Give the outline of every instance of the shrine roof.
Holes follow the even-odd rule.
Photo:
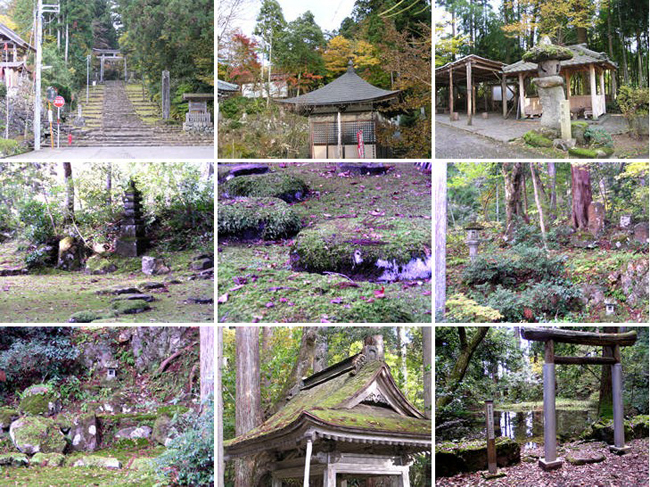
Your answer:
[[[182,98],[183,100],[194,101],[209,101],[214,99],[214,94],[212,93],[183,93]]]
[[[368,102],[383,101],[396,97],[400,91],[396,90],[391,91],[382,89],[370,84],[357,75],[351,63],[350,63],[347,70],[344,74],[328,84],[314,91],[296,97],[279,100],[275,100],[280,103],[292,104],[298,106],[313,106],[346,105]]]
[[[325,438],[343,441],[400,445],[420,451],[431,444],[431,422],[408,401],[395,384],[387,364],[380,360],[367,360],[367,354],[361,353],[336,364],[306,379],[300,391],[279,411],[262,424],[245,434],[223,443],[228,456],[241,456],[269,449],[295,448],[296,444],[306,437]]]
[[[5,42],[5,39],[14,42],[17,46],[34,51],[36,49],[22,39],[18,34],[11,29],[5,25],[0,23],[0,42]]]
[[[610,60],[607,54],[594,51],[587,48],[585,43],[567,46],[564,46],[573,53],[573,58],[560,61],[560,68],[567,68],[585,66],[593,64],[600,66],[606,69],[617,69],[617,64]],[[537,71],[537,63],[527,62],[521,60],[514,63],[503,67],[503,73],[510,74],[532,71]]]

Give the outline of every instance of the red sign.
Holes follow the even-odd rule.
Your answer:
[[[60,108],[64,106],[65,104],[65,100],[62,96],[58,95],[60,96],[56,96],[53,103],[55,107]]]
[[[365,158],[365,149],[363,139],[363,132],[361,129],[357,131],[357,141],[358,157],[361,159]]]

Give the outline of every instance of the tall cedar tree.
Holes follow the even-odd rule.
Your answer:
[[[589,168],[585,165],[577,163],[572,163],[571,168],[572,207],[572,223],[574,228],[579,229],[585,229],[588,225],[588,208],[592,201],[592,194]]]

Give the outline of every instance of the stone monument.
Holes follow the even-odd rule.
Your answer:
[[[561,102],[565,100],[564,81],[560,74],[560,61],[571,59],[574,55],[569,49],[552,44],[548,36],[544,36],[538,45],[525,53],[523,57],[524,61],[538,64],[538,77],[532,80],[537,88],[543,111],[541,121],[542,128],[550,129],[558,136],[561,128]]]
[[[142,208],[141,203],[142,197],[140,191],[136,188],[134,180],[130,180],[129,184],[123,198],[125,211],[122,226],[122,233],[116,244],[116,253],[123,256],[132,257],[136,257],[142,254],[146,246],[146,241],[144,233],[144,223],[141,217],[141,212]]]

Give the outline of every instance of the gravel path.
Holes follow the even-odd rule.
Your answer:
[[[500,142],[459,129],[437,123],[435,135],[435,157],[439,159],[498,159],[496,160],[517,158],[524,159],[542,159],[539,153],[525,150],[507,143]]]

